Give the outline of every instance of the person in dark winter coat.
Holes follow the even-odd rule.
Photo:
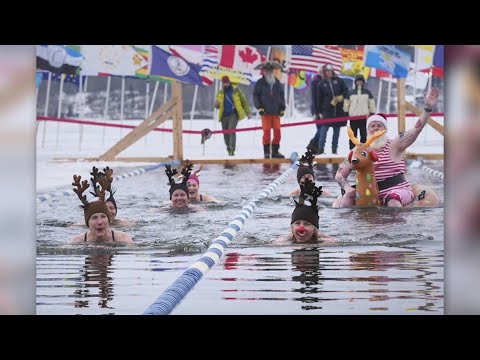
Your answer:
[[[325,119],[345,116],[343,109],[344,98],[348,95],[348,89],[344,81],[336,75],[331,64],[328,64],[323,67],[323,73],[322,80],[318,83],[315,107],[318,112],[318,119]],[[315,154],[323,154],[328,130],[331,126],[333,128],[332,149],[332,154],[337,154],[338,140],[341,126],[346,126],[346,121],[321,125],[307,147],[312,150]]]
[[[286,157],[279,152],[281,137],[280,117],[284,115],[286,107],[285,100],[284,88],[280,82],[275,76],[273,71],[276,67],[281,65],[272,61],[266,61],[261,67],[264,71],[263,77],[256,82],[254,90],[254,104],[261,116],[263,131],[263,138],[264,158],[282,158]],[[271,131],[273,128],[273,138],[271,141]]]

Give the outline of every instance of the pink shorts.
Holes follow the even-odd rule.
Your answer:
[[[386,193],[385,196],[379,198],[382,205],[387,205],[383,202],[390,194],[394,195],[393,194],[397,195],[400,199],[400,201],[403,206],[407,206],[411,204],[413,202],[414,198],[414,194],[411,188],[403,188],[399,189],[394,189]]]

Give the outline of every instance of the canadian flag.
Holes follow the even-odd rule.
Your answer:
[[[255,67],[266,60],[266,56],[261,53],[254,47],[247,45],[222,45],[222,52],[219,65],[228,68],[239,71],[251,76],[250,80],[255,81],[262,76],[260,70],[254,70]]]

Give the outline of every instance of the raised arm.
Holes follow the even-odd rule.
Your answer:
[[[433,107],[437,104],[439,94],[439,90],[436,88],[432,88],[425,100],[425,108],[424,110],[415,124],[414,128],[411,129],[403,133],[398,136],[393,140],[391,145],[391,149],[395,151],[399,154],[403,153],[409,146],[413,144],[422,130],[426,124],[429,116],[432,111]]]
[[[340,165],[338,170],[335,176],[335,179],[341,188],[342,189],[346,192],[354,191],[354,188],[348,183],[347,179],[349,175],[352,170],[352,166],[349,162],[347,158],[340,164]]]

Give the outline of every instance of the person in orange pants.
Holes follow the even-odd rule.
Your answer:
[[[264,70],[263,77],[256,82],[254,90],[254,104],[262,118],[263,138],[264,158],[286,158],[279,151],[281,136],[280,117],[284,115],[286,107],[284,89],[280,82],[274,75],[273,70],[277,67],[281,67],[281,65],[271,60],[261,64],[260,68]],[[273,138],[271,141],[271,131],[273,128]]]

